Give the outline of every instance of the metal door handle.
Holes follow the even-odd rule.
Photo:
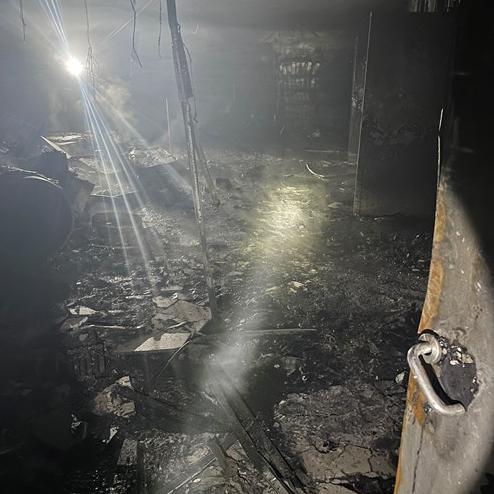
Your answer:
[[[414,378],[415,378],[419,387],[424,394],[431,408],[440,414],[451,416],[463,414],[465,410],[464,406],[460,403],[450,404],[446,404],[435,391],[419,357],[423,357],[426,362],[430,364],[436,364],[441,360],[442,354],[442,348],[437,338],[433,335],[429,333],[424,333],[419,337],[419,342],[410,348],[407,355],[407,360]]]

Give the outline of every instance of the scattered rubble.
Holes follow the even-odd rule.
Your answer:
[[[114,221],[104,216],[116,212],[100,197],[114,191],[106,190],[96,165],[76,136],[60,146],[67,150],[77,142],[80,149],[70,152],[70,170],[96,185],[81,221],[62,253],[53,262],[53,270],[67,281],[50,306],[60,308],[49,324],[51,333],[62,339],[61,357],[74,379],[70,411],[87,425],[87,437],[73,451],[94,440],[102,466],[89,473],[72,468],[64,476],[69,485],[104,485],[121,489],[141,482],[150,487],[182,484],[189,493],[274,493],[268,464],[256,469],[256,453],[270,443],[271,461],[286,462],[286,470],[276,481],[279,490],[287,478],[298,480],[306,493],[391,493],[405,394],[406,351],[413,340],[425,288],[431,236],[427,226],[412,223],[403,226],[393,219],[358,219],[351,215],[352,177],[325,162],[323,170],[331,179],[319,180],[294,160],[244,153],[210,153],[222,206],[206,205],[210,256],[225,336],[202,334],[211,319],[193,212],[161,203],[159,193],[143,204],[133,201],[125,220],[123,240]],[[214,392],[208,384],[205,365],[214,358],[221,364],[235,389],[227,390],[228,399],[221,404],[221,390]],[[253,415],[241,418],[237,436],[231,437],[231,426],[243,408],[229,410],[229,422],[221,415],[234,394],[245,402]],[[147,174],[164,157],[158,152],[142,153],[135,147],[129,159],[137,169],[144,159]],[[24,385],[28,397],[36,385]],[[118,469],[111,482],[105,472],[112,472]],[[172,168],[168,161],[160,166]]]

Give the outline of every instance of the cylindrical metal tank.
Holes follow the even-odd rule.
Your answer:
[[[12,258],[30,260],[42,259],[53,253],[65,243],[71,231],[73,221],[71,208],[61,187],[51,180],[31,172],[10,168],[0,174],[0,254],[3,260]]]

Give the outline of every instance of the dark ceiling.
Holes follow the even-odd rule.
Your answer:
[[[239,0],[177,0],[177,6],[183,21],[204,22],[216,24],[239,26],[249,26],[263,28],[290,27],[302,27],[307,26],[316,28],[340,28],[356,19],[366,15],[372,9],[393,8],[407,3],[399,0]],[[153,10],[158,10],[160,0],[154,0],[153,4]],[[140,0],[141,4],[148,0]],[[166,0],[161,1],[166,4]]]
[[[407,0],[177,0],[178,13],[182,23],[192,23],[238,27],[244,27],[264,29],[292,28],[323,29],[342,29],[354,24],[364,17],[372,10],[402,10],[406,8]],[[91,21],[102,29],[106,23],[113,27],[117,21],[128,19],[132,13],[130,0],[87,0]],[[74,24],[84,25],[84,0],[58,0],[66,24],[75,28]],[[139,15],[139,22],[144,25],[148,22],[159,22],[160,0],[135,0]],[[40,0],[40,2],[23,2],[28,24],[30,19],[35,23],[40,13],[39,4],[56,2],[56,0]],[[10,17],[12,22],[18,22],[18,12],[19,0],[9,0],[10,9],[6,6],[2,7],[2,15]],[[163,15],[166,15],[166,0],[161,0]]]

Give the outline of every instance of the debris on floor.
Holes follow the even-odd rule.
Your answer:
[[[167,206],[157,194],[141,202],[130,188],[104,202],[104,184],[80,135],[66,140],[52,140],[69,154],[69,171],[96,185],[71,237],[42,276],[51,312],[45,316],[46,331],[62,341],[57,350],[58,360],[72,375],[65,421],[53,418],[59,409],[37,410],[32,436],[13,433],[23,420],[11,416],[3,429],[21,441],[41,440],[44,447],[69,448],[68,460],[93,446],[99,468],[84,470],[72,465],[62,472],[40,464],[38,473],[49,482],[56,478],[74,492],[107,492],[126,492],[135,485],[162,493],[348,493],[374,494],[391,492],[405,396],[406,351],[413,340],[426,280],[431,237],[429,225],[378,218],[360,219],[351,214],[353,167],[347,164],[313,161],[309,169],[327,177],[323,181],[294,160],[244,153],[208,152],[222,206],[207,205],[206,212],[213,275],[222,321],[217,327],[211,319],[193,210]],[[141,175],[167,169],[179,184],[185,180],[175,165],[180,160],[158,150],[141,151],[134,146],[129,159]],[[11,325],[1,336],[21,348],[24,343],[14,340],[18,300],[10,299]],[[20,377],[16,387],[25,390],[22,407],[31,407],[37,384]],[[72,414],[84,425],[84,437],[70,432]],[[53,348],[35,361],[45,368],[53,356]],[[13,456],[28,443],[20,442],[6,453]],[[53,377],[51,396],[59,396],[57,377]]]

